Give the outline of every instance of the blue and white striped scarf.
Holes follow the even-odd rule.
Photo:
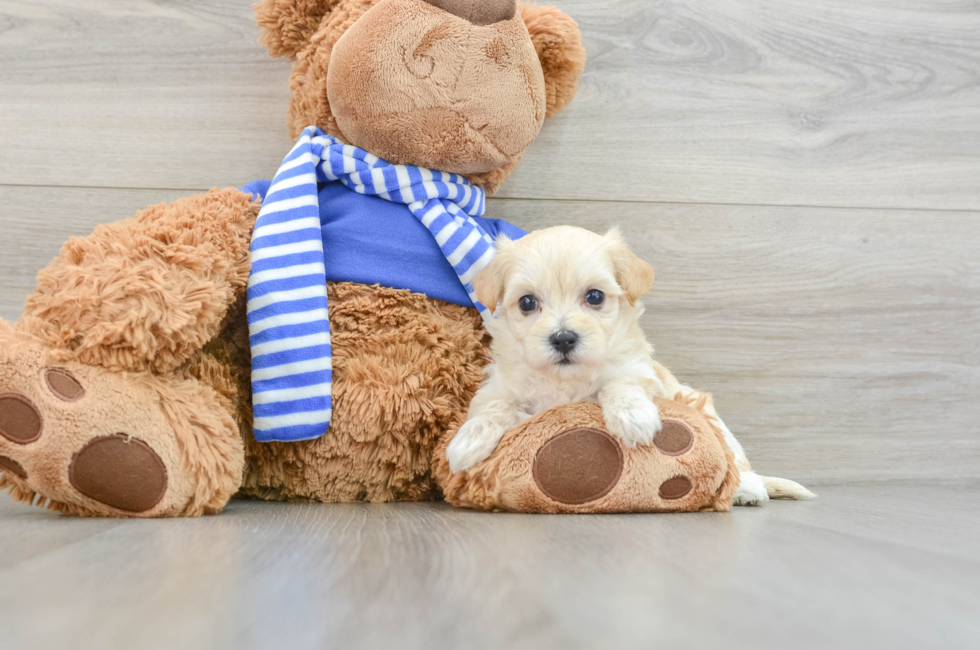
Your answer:
[[[486,319],[490,312],[477,301],[470,281],[492,260],[495,251],[491,237],[471,216],[481,216],[485,209],[485,192],[459,176],[412,166],[393,165],[361,149],[341,143],[314,127],[307,127],[278,170],[257,219],[251,245],[251,270],[246,297],[251,350],[255,438],[260,441],[297,441],[321,437],[328,428],[332,411],[332,367],[325,270],[317,182],[339,181],[355,192],[405,204],[414,216],[427,227],[458,276],[474,305]]]

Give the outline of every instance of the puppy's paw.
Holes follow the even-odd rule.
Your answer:
[[[448,446],[446,452],[447,459],[453,473],[466,470],[489,457],[493,452],[506,431],[506,427],[486,418],[474,418],[464,423]]]
[[[602,402],[604,420],[609,430],[629,447],[651,444],[656,434],[663,428],[658,408],[651,400],[644,398],[637,399],[631,398]]]
[[[740,472],[740,484],[733,498],[733,505],[742,506],[760,506],[764,502],[770,500],[762,477],[753,471]]]

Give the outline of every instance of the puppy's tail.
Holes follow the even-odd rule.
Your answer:
[[[801,485],[791,480],[773,477],[762,476],[763,481],[767,492],[770,499],[782,499],[805,500],[814,498],[818,496]]]

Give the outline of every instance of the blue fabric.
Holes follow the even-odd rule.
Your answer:
[[[429,230],[416,219],[407,206],[374,196],[360,194],[350,189],[338,180],[318,184],[319,211],[324,252],[326,280],[356,282],[409,290],[452,303],[472,307],[473,303]],[[505,221],[473,216],[493,240],[501,233],[515,240],[523,237],[527,232]],[[267,196],[270,181],[259,179],[239,189],[263,199]]]
[[[264,199],[272,182],[268,180],[255,180],[239,188],[242,191],[250,194],[252,200],[259,199]]]
[[[526,233],[505,222],[480,218],[485,208],[485,193],[460,176],[409,166],[393,165],[358,148],[342,144],[310,126],[283,161],[272,183],[257,180],[241,189],[265,198],[253,232],[247,304],[251,349],[255,439],[262,441],[294,441],[319,437],[327,430],[332,412],[332,361],[326,290],[327,280],[342,280],[404,288],[477,309],[486,319],[490,311],[476,300],[471,281],[494,257],[493,238],[502,233],[516,239]]]

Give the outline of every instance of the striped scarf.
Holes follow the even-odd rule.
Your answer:
[[[393,165],[361,149],[341,143],[314,127],[308,127],[279,167],[257,219],[251,245],[251,270],[246,297],[251,350],[255,439],[265,442],[306,440],[321,437],[329,426],[332,410],[332,367],[325,270],[317,182],[339,181],[352,191],[404,204],[431,233],[464,286],[473,304],[486,319],[489,310],[477,301],[470,281],[489,263],[495,252],[490,236],[471,216],[481,216],[485,209],[485,192],[457,175],[411,166]]]

